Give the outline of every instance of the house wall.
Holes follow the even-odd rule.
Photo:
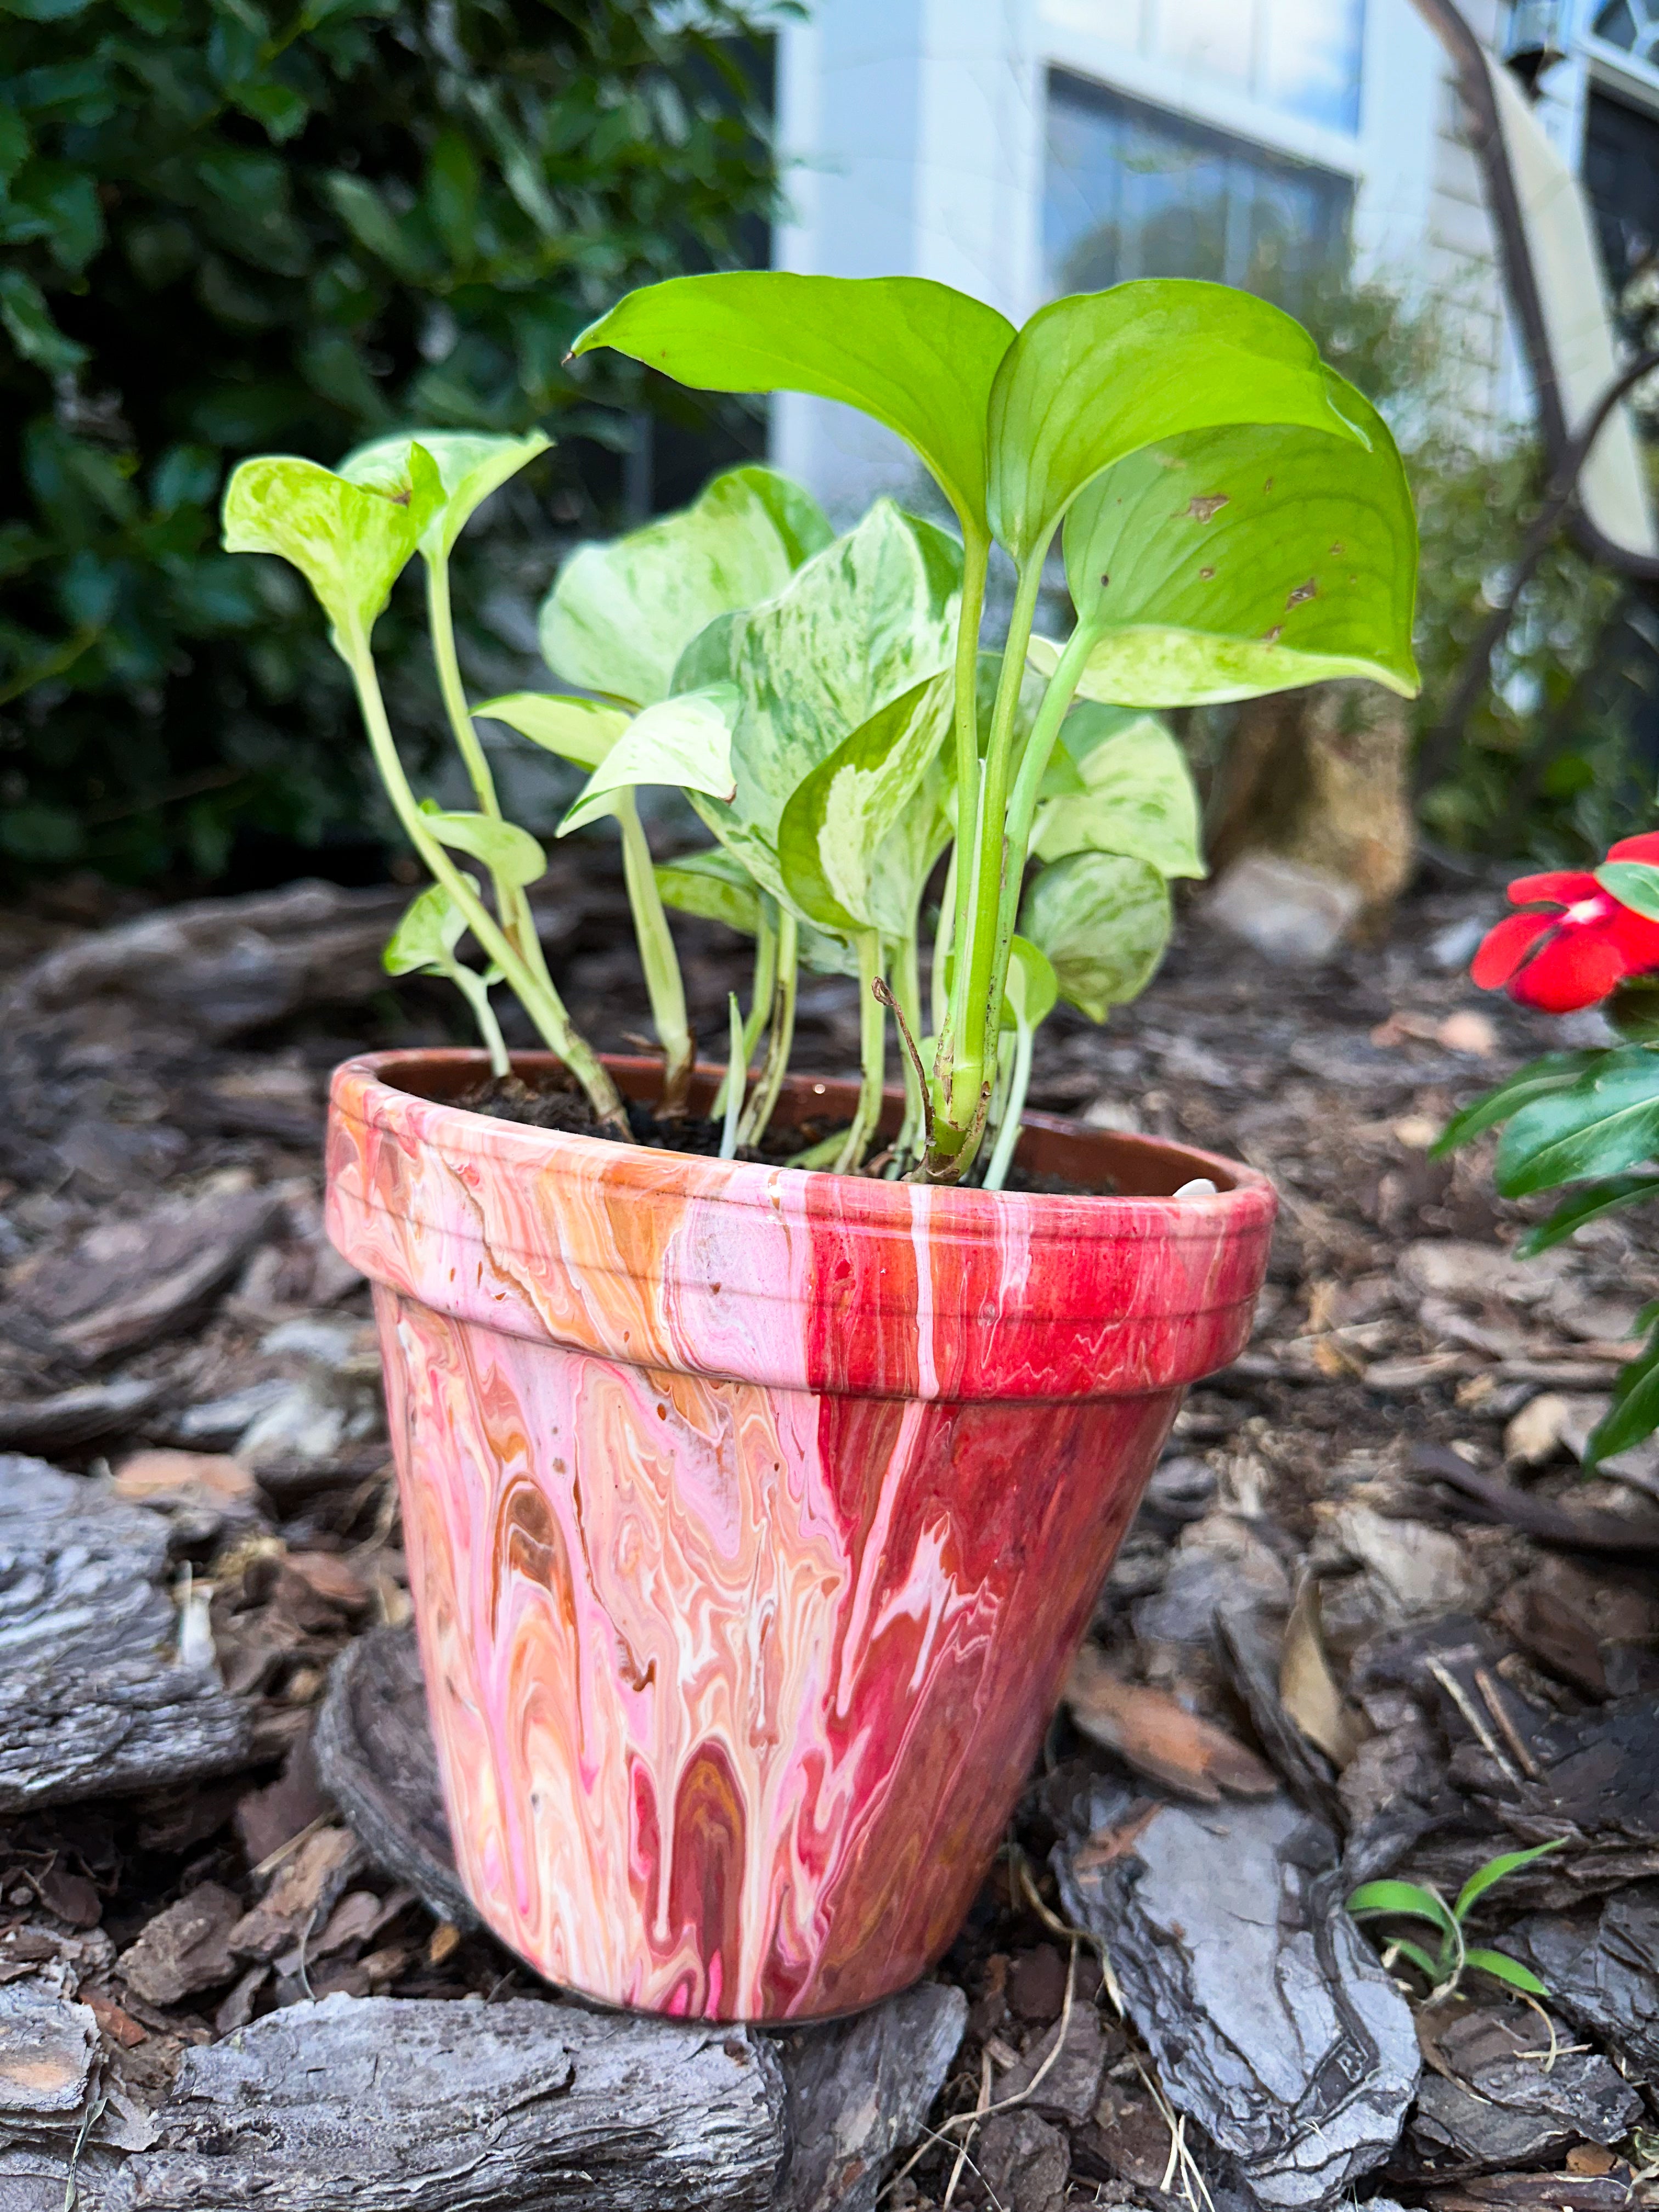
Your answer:
[[[1018,323],[1045,297],[1042,250],[1045,84],[1054,67],[1354,179],[1353,234],[1358,266],[1408,290],[1422,285],[1443,304],[1458,356],[1467,362],[1467,404],[1478,417],[1495,421],[1511,410],[1515,366],[1507,353],[1494,246],[1473,157],[1460,142],[1448,64],[1409,0],[1367,0],[1359,122],[1352,133],[1268,110],[1231,85],[1154,59],[1139,32],[1139,0],[819,0],[811,21],[786,27],[781,39],[778,122],[790,173],[791,217],[776,234],[778,266],[846,276],[902,273],[938,278],[991,301]],[[785,394],[773,403],[773,456],[843,515],[882,490],[911,490],[915,465],[888,434],[833,404]],[[1502,0],[1466,0],[1480,34],[1495,34]]]

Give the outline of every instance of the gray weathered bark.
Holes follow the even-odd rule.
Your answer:
[[[0,1814],[87,1796],[125,1794],[235,1768],[248,1757],[249,1731],[246,1711],[210,1677],[181,1666],[175,1655],[176,1618],[164,1587],[169,1529],[162,1516],[113,1500],[92,1483],[15,1455],[0,1455]]]

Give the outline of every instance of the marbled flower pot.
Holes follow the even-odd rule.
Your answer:
[[[328,1147],[330,1235],[374,1283],[416,1615],[454,1846],[467,1891],[497,1935],[550,1980],[609,2003],[716,2021],[807,2019],[862,2008],[922,1975],[951,1942],[996,1849],[1099,1589],[1188,1385],[1232,1360],[1246,1340],[1266,1262],[1275,1198],[1260,1174],[1184,1147],[1040,1121],[1021,1143],[1030,1168],[1122,1194],[1103,1198],[939,1189],[668,1153],[510,1124],[446,1104],[480,1073],[477,1054],[410,1051],[350,1060],[333,1078]],[[854,1085],[793,1079],[780,1115],[851,1112]],[[614,1060],[622,1086],[650,1096],[655,1064]],[[1175,1201],[1168,1193],[1204,1175],[1219,1194]]]

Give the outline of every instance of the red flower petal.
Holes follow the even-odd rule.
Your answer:
[[[1558,927],[1558,916],[1547,913],[1529,913],[1510,915],[1498,922],[1485,937],[1474,957],[1470,971],[1472,980],[1482,989],[1494,989],[1507,984],[1540,936]]]
[[[1659,865],[1659,831],[1643,834],[1617,842],[1609,849],[1607,856],[1609,860],[1632,860]]]
[[[1627,975],[1635,975],[1659,966],[1659,924],[1616,902],[1605,920],[1589,926],[1600,933],[1605,932],[1617,948]]]
[[[1618,943],[1609,933],[1586,928],[1560,931],[1511,979],[1510,994],[1520,1002],[1547,1012],[1565,1013],[1594,1005],[1609,994],[1628,972]]]
[[[1508,885],[1507,896],[1511,904],[1522,905],[1541,901],[1553,901],[1567,906],[1591,896],[1605,896],[1591,872],[1580,871],[1575,872],[1547,872],[1515,879]]]

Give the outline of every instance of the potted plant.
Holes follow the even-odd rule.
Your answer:
[[[542,616],[543,648],[567,689],[468,705],[449,633],[446,559],[469,514],[539,442],[404,434],[327,469],[280,457],[245,464],[227,492],[226,544],[293,560],[325,605],[399,822],[432,878],[388,948],[389,964],[451,973],[479,1011],[489,1052],[378,1054],[337,1073],[328,1144],[330,1232],[374,1284],[417,1622],[459,1862],[485,1919],[549,1978],[610,2002],[712,2019],[806,2018],[862,2006],[923,1972],[949,1942],[994,1850],[1105,1572],[1187,1386],[1241,1348],[1265,1264],[1274,1199],[1261,1176],[1180,1146],[1076,1130],[1022,1113],[1034,1029],[1060,995],[1099,1020],[1151,976],[1170,928],[1170,879],[1201,874],[1191,782],[1156,709],[1360,673],[1409,693],[1415,530],[1389,431],[1287,317],[1220,286],[1150,282],[1054,303],[1017,331],[994,310],[936,283],[759,273],[679,279],[632,295],[581,337],[708,390],[801,389],[856,404],[907,439],[951,507],[954,532],[882,502],[839,538],[804,490],[760,468],[720,477],[691,508],[568,562]],[[616,817],[662,1059],[603,1061],[574,1031],[538,945],[526,898],[545,856],[500,810],[475,720],[486,715],[591,771],[563,829]],[[417,800],[396,751],[369,643],[395,576],[417,551],[424,561],[436,667],[477,805],[465,812]],[[756,983],[746,1017],[733,999],[723,1070],[696,1066],[665,908],[716,913],[756,937]],[[789,1075],[796,979],[802,963],[858,976],[864,1048],[856,1084]],[[677,785],[714,833],[708,851],[653,869],[632,793]],[[549,1050],[509,1063],[488,1007],[498,981],[514,991]],[[1037,634],[1039,593],[1057,536],[1076,623],[1060,641]],[[1013,612],[994,647],[981,641],[993,545],[1013,561]],[[924,963],[924,888],[944,858],[944,890]],[[469,930],[488,968],[462,974],[457,948]]]

